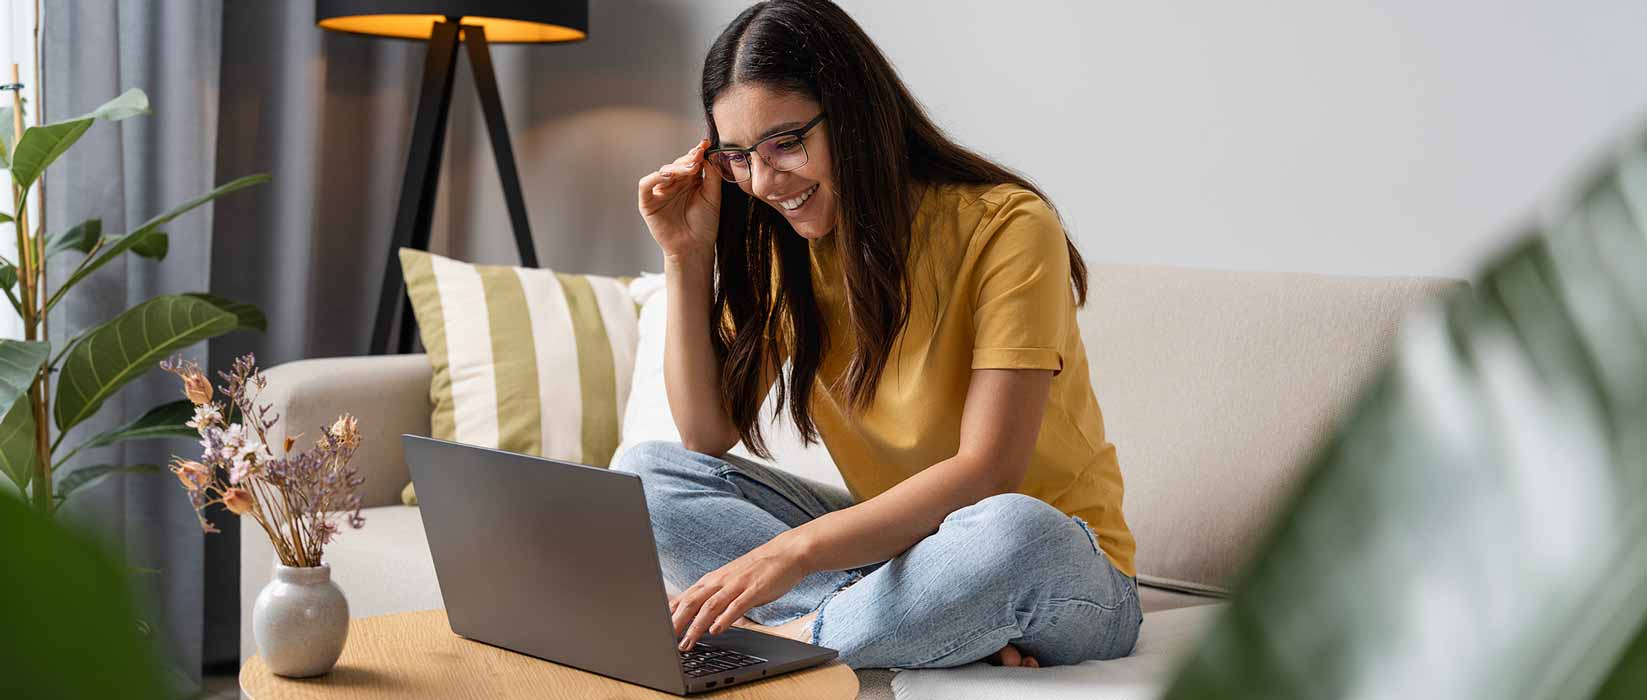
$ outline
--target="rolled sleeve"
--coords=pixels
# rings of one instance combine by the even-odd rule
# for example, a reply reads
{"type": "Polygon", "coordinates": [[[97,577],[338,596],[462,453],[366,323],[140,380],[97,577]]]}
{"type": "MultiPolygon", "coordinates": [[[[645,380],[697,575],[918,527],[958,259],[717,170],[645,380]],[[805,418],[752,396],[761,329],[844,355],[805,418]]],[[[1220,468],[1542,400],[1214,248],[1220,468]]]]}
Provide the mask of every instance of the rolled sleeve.
{"type": "Polygon", "coordinates": [[[974,270],[977,289],[973,318],[975,330],[972,369],[1048,369],[1061,373],[1064,363],[1063,351],[1074,305],[1068,249],[1062,225],[1049,207],[1034,194],[1024,193],[1008,197],[980,234],[981,247],[974,270]]]}
{"type": "Polygon", "coordinates": [[[1061,351],[1051,348],[987,348],[974,350],[972,365],[972,369],[1051,369],[1056,374],[1062,370],[1063,362],[1061,351]]]}

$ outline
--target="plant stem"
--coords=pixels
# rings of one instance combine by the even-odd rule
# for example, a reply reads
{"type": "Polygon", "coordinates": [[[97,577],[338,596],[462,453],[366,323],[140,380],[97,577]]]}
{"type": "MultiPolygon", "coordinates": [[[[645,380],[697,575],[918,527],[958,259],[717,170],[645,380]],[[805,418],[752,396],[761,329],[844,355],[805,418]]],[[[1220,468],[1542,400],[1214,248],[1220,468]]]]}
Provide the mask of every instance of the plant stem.
{"type": "MultiPolygon", "coordinates": [[[[40,322],[36,307],[40,297],[36,285],[40,277],[37,243],[29,233],[26,189],[13,182],[15,209],[14,222],[21,266],[17,268],[20,290],[22,294],[21,305],[26,341],[39,340],[40,322]]],[[[44,367],[38,368],[28,394],[36,423],[36,447],[38,460],[33,478],[32,501],[37,511],[49,518],[52,513],[51,491],[50,430],[45,408],[48,393],[42,383],[45,376],[44,367]]],[[[21,142],[23,134],[22,98],[19,91],[13,91],[14,103],[13,122],[14,144],[21,142]]],[[[12,84],[21,83],[20,68],[15,62],[12,66],[12,84]]]]}
{"type": "Polygon", "coordinates": [[[255,509],[254,516],[260,526],[264,529],[272,544],[284,562],[296,562],[291,553],[291,549],[277,533],[276,529],[268,523],[263,510],[263,503],[268,501],[266,494],[267,485],[262,483],[261,479],[251,479],[250,483],[254,496],[255,509]]]}
{"type": "Polygon", "coordinates": [[[75,335],[64,342],[63,345],[51,359],[48,364],[50,369],[54,370],[65,355],[85,333],[89,332],[92,329],[85,329],[75,335]]]}
{"type": "MultiPolygon", "coordinates": [[[[71,279],[79,275],[82,270],[92,263],[103,245],[104,239],[100,237],[93,245],[92,249],[85,254],[66,278],[71,279]]],[[[64,286],[48,297],[43,307],[43,313],[48,313],[70,288],[64,286]]]]}
{"type": "MultiPolygon", "coordinates": [[[[296,566],[296,559],[293,552],[293,547],[282,532],[282,527],[286,518],[283,507],[276,513],[277,519],[269,525],[271,529],[270,535],[271,540],[275,542],[281,551],[284,560],[296,566]]],[[[259,484],[261,501],[271,508],[280,507],[277,499],[266,492],[273,487],[266,484],[259,484]]]]}
{"type": "MultiPolygon", "coordinates": [[[[51,377],[52,365],[48,363],[40,368],[37,381],[39,395],[35,403],[37,415],[37,449],[40,454],[40,475],[46,481],[46,502],[50,502],[52,473],[55,465],[52,454],[56,451],[57,442],[51,442],[51,425],[46,419],[49,412],[47,408],[51,390],[51,377]]],[[[36,259],[39,269],[39,289],[42,297],[47,293],[47,267],[44,252],[45,233],[43,228],[44,216],[43,180],[39,185],[41,189],[41,228],[37,229],[36,241],[37,249],[36,259]]],[[[37,317],[40,329],[39,336],[49,342],[49,314],[43,308],[37,317]]],[[[59,434],[59,443],[66,432],[59,434]]]]}
{"type": "MultiPolygon", "coordinates": [[[[13,182],[14,206],[14,227],[17,240],[18,263],[16,270],[24,308],[23,316],[26,339],[35,340],[34,312],[37,296],[34,292],[35,270],[36,262],[33,258],[34,247],[30,239],[27,211],[27,192],[19,183],[13,182]]],[[[14,132],[13,144],[21,142],[24,130],[22,98],[20,91],[13,91],[14,104],[12,128],[14,132]]],[[[11,74],[13,84],[20,83],[19,66],[13,63],[11,74]]]]}
{"type": "Polygon", "coordinates": [[[283,525],[291,520],[290,514],[286,511],[282,499],[277,499],[269,495],[267,491],[272,490],[278,494],[284,493],[280,489],[265,482],[261,479],[254,478],[250,481],[260,504],[266,504],[270,507],[281,506],[282,513],[274,514],[283,516],[271,525],[265,525],[267,531],[271,541],[281,553],[283,560],[294,566],[300,565],[296,553],[296,544],[287,540],[286,536],[281,533],[283,525]]]}
{"type": "Polygon", "coordinates": [[[292,536],[294,545],[303,561],[307,561],[307,550],[302,533],[302,524],[299,522],[300,518],[292,506],[290,493],[283,489],[279,491],[284,501],[285,508],[288,514],[288,529],[292,536]]]}
{"type": "MultiPolygon", "coordinates": [[[[80,444],[61,457],[54,460],[54,464],[59,465],[67,464],[71,459],[89,443],[89,441],[80,444]]],[[[51,450],[55,454],[58,445],[61,441],[61,433],[58,440],[54,441],[51,450]]]]}
{"type": "MultiPolygon", "coordinates": [[[[35,124],[42,127],[45,123],[46,93],[43,88],[44,56],[40,46],[41,26],[41,0],[35,0],[35,10],[33,18],[32,38],[34,91],[36,96],[35,124]]],[[[38,251],[37,262],[40,268],[41,288],[46,288],[47,266],[45,257],[47,217],[47,184],[43,174],[36,182],[36,200],[38,204],[38,220],[36,228],[38,251]]],[[[41,337],[49,340],[49,318],[43,306],[40,316],[41,330],[41,337]]],[[[45,394],[50,397],[49,384],[50,367],[45,372],[48,381],[45,394]]]]}
{"type": "Polygon", "coordinates": [[[50,426],[46,409],[47,398],[43,386],[43,370],[31,388],[30,399],[33,405],[36,421],[36,447],[38,459],[32,492],[36,509],[49,516],[53,513],[52,502],[52,466],[49,442],[50,426]]]}

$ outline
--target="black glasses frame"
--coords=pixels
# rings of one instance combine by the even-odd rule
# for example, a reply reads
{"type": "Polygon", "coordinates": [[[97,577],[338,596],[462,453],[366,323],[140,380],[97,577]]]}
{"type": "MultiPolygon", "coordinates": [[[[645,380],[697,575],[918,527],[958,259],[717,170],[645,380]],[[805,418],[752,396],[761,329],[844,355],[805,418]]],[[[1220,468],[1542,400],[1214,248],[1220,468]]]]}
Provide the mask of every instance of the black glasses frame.
{"type": "MultiPolygon", "coordinates": [[[[760,140],[750,147],[746,148],[719,147],[710,149],[703,154],[706,159],[720,154],[741,153],[751,156],[758,156],[768,166],[779,172],[788,172],[803,167],[810,162],[809,155],[806,151],[805,138],[808,132],[825,118],[826,114],[821,112],[818,116],[799,128],[774,134],[760,140]],[[777,168],[768,158],[756,151],[765,143],[786,137],[794,137],[800,140],[803,151],[807,156],[807,160],[794,168],[786,169],[777,168]]],[[[728,169],[723,168],[723,178],[733,182],[742,182],[748,179],[729,179],[735,174],[728,169]]],[[[751,177],[753,172],[751,167],[748,172],[751,177]]]]}

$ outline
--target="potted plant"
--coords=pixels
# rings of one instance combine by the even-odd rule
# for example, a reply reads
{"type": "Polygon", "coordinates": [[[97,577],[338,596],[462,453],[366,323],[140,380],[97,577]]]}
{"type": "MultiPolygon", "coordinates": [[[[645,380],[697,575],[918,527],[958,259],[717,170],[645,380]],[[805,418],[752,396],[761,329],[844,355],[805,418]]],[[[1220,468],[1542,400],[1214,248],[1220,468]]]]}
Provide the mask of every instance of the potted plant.
{"type": "Polygon", "coordinates": [[[235,514],[250,517],[266,532],[280,561],[273,578],[260,594],[252,610],[255,643],[271,671],[282,676],[305,677],[324,674],[334,666],[346,641],[349,617],[347,601],[330,576],[330,567],[322,560],[323,548],[337,535],[340,523],[356,528],[363,526],[357,488],[364,480],[348,465],[361,440],[356,419],[346,413],[324,428],[309,448],[293,453],[297,440],[287,436],[277,457],[268,436],[280,418],[256,402],[267,381],[249,354],[236,361],[231,371],[220,373],[223,401],[215,400],[212,384],[195,363],[178,358],[161,363],[162,368],[179,376],[194,417],[186,424],[198,432],[202,449],[199,461],[174,458],[171,469],[190,496],[204,531],[216,532],[201,513],[207,506],[220,505],[235,514]]]}
{"type": "Polygon", "coordinates": [[[256,307],[201,293],[162,295],[139,304],[73,336],[55,354],[46,338],[51,314],[61,300],[83,280],[127,252],[159,261],[168,253],[168,239],[161,226],[222,195],[269,180],[264,173],[238,178],[153,218],[126,234],[103,234],[101,221],[93,218],[56,233],[30,229],[27,214],[30,195],[50,165],[98,121],[114,122],[149,113],[148,98],[135,88],[78,118],[23,129],[22,99],[14,97],[13,107],[0,108],[0,166],[11,171],[15,217],[0,212],[0,224],[11,224],[16,236],[17,261],[0,256],[0,288],[23,322],[23,338],[0,339],[0,467],[0,491],[12,486],[38,511],[49,516],[75,491],[108,474],[123,471],[159,471],[159,465],[84,465],[72,470],[60,469],[83,449],[110,445],[128,439],[186,436],[195,432],[185,425],[193,413],[187,400],[159,405],[131,422],[70,446],[63,443],[71,430],[99,412],[105,401],[169,354],[237,329],[265,329],[265,318],[256,307]],[[46,261],[64,255],[80,255],[80,261],[56,288],[47,284],[46,261]]]}

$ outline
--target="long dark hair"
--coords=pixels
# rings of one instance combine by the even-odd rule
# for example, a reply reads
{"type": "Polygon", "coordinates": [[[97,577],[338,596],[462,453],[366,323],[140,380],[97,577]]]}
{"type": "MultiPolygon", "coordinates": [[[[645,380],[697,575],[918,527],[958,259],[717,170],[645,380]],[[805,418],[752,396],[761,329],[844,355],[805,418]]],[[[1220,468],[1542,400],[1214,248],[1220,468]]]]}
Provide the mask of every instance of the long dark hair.
{"type": "MultiPolygon", "coordinates": [[[[712,145],[720,143],[712,114],[714,100],[731,85],[745,83],[806,95],[821,103],[832,152],[837,217],[833,232],[849,300],[852,352],[842,386],[850,411],[866,409],[875,395],[877,382],[909,317],[911,285],[908,278],[916,201],[912,194],[915,185],[1011,183],[1049,199],[1027,179],[951,141],[924,112],[886,58],[854,20],[829,0],[771,0],[755,4],[737,16],[712,44],[704,63],[701,94],[712,145]]],[[[757,420],[764,398],[763,375],[787,354],[792,366],[786,381],[778,377],[777,411],[787,408],[805,443],[819,439],[809,411],[813,382],[830,343],[812,288],[809,245],[774,208],[751,199],[736,184],[723,182],[717,249],[718,274],[711,311],[712,345],[722,368],[722,404],[746,445],[755,453],[770,458],[757,420]]],[[[1080,305],[1086,302],[1088,270],[1067,234],[1071,279],[1080,305]]]]}

